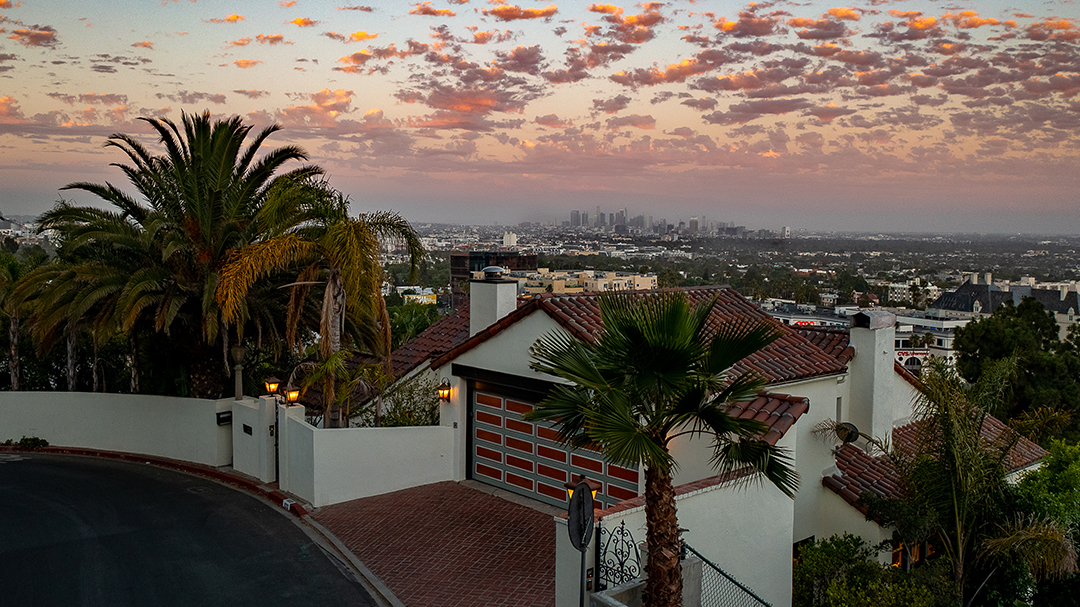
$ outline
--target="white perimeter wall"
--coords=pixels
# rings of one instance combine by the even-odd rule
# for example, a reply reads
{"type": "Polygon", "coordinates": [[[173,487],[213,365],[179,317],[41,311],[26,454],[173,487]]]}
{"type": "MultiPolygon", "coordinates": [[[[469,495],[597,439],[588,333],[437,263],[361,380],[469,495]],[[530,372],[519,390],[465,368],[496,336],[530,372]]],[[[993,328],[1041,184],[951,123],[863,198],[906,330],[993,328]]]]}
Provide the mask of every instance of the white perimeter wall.
{"type": "Polygon", "coordinates": [[[230,425],[217,426],[216,412],[232,410],[232,398],[218,401],[158,396],[71,392],[1,392],[0,397],[0,441],[34,436],[47,440],[53,446],[86,448],[151,455],[215,466],[228,465],[232,460],[232,438],[230,425]]]}
{"type": "MultiPolygon", "coordinates": [[[[690,529],[682,537],[696,550],[775,607],[788,607],[791,602],[791,529],[794,512],[794,502],[772,486],[753,485],[738,487],[718,485],[677,497],[678,520],[680,527],[690,529]]],[[[565,520],[557,518],[554,524],[556,536],[556,607],[572,607],[578,604],[580,555],[570,544],[565,520]]],[[[613,529],[623,521],[638,543],[645,541],[646,531],[644,507],[638,507],[604,517],[604,529],[613,529]]],[[[593,567],[593,554],[590,549],[586,567],[593,567]]]]}
{"type": "Polygon", "coordinates": [[[288,459],[288,465],[281,467],[283,489],[297,495],[318,507],[442,481],[452,480],[454,476],[454,428],[439,426],[384,428],[360,428],[318,429],[295,417],[288,417],[279,450],[279,457],[288,459]]]}

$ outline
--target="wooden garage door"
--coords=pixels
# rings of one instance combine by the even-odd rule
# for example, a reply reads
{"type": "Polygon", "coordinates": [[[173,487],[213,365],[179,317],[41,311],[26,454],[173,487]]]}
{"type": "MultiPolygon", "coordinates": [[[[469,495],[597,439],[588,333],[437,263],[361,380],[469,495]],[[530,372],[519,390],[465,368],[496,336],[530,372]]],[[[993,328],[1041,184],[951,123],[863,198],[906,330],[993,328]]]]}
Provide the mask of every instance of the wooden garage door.
{"type": "Polygon", "coordinates": [[[605,508],[637,495],[639,471],[605,463],[598,452],[585,449],[569,449],[558,442],[557,434],[550,424],[523,421],[521,415],[532,409],[532,404],[519,399],[479,390],[473,392],[471,431],[471,478],[556,506],[565,507],[567,501],[564,483],[580,474],[601,482],[603,486],[595,499],[605,508]]]}

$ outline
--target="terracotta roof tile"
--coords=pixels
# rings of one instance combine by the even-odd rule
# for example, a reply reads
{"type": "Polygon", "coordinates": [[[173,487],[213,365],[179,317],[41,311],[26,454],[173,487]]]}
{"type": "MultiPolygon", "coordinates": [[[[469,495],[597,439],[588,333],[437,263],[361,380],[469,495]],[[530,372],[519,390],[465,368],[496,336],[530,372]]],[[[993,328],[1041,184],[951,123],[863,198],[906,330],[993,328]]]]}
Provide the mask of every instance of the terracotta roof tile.
{"type": "MultiPolygon", "coordinates": [[[[901,498],[904,494],[899,476],[886,457],[872,456],[852,444],[845,444],[836,451],[836,466],[840,473],[823,477],[822,483],[865,514],[866,509],[857,504],[858,496],[866,492],[889,498],[901,498]]],[[[1005,464],[1006,472],[1015,472],[1038,462],[1047,452],[1026,438],[1021,437],[1008,453],[1005,464]]],[[[914,454],[919,422],[914,422],[894,429],[892,435],[892,445],[903,453],[914,454]]],[[[984,441],[991,443],[1006,439],[1007,426],[992,416],[986,415],[981,431],[984,441]]]]}
{"type": "Polygon", "coordinates": [[[748,402],[734,403],[728,405],[727,413],[733,417],[744,419],[755,419],[765,424],[766,432],[761,439],[773,446],[795,422],[805,413],[809,410],[809,400],[804,397],[795,397],[783,394],[761,393],[758,397],[748,402]]]}
{"type": "Polygon", "coordinates": [[[466,304],[439,319],[420,333],[392,352],[391,358],[395,374],[400,377],[406,374],[430,358],[447,352],[464,342],[469,336],[469,308],[466,304]]]}
{"type": "MultiPolygon", "coordinates": [[[[728,287],[719,286],[678,289],[686,294],[692,305],[717,297],[717,301],[707,325],[714,331],[727,322],[745,325],[764,321],[775,325],[782,333],[781,337],[764,349],[749,356],[737,365],[733,371],[740,373],[749,370],[760,374],[771,384],[800,380],[817,376],[837,374],[846,371],[845,363],[826,353],[808,341],[795,330],[782,324],[728,287]]],[[[538,309],[544,311],[557,323],[577,338],[591,342],[603,330],[596,292],[564,295],[541,294],[532,298],[484,332],[469,339],[449,352],[433,361],[432,367],[442,366],[538,309]]],[[[643,292],[640,296],[649,296],[652,292],[643,292]]]]}

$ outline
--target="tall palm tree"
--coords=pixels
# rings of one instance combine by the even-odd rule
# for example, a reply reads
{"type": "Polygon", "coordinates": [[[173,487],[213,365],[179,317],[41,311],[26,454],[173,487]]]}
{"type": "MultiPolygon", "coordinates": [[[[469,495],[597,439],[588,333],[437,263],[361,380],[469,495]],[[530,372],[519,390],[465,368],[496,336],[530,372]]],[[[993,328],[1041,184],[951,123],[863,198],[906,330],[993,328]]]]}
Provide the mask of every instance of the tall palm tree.
{"type": "Polygon", "coordinates": [[[6,252],[0,252],[0,313],[7,318],[9,347],[8,364],[11,386],[12,391],[18,391],[20,387],[21,368],[19,351],[21,330],[20,325],[24,312],[23,302],[17,293],[17,287],[24,274],[28,271],[29,263],[20,259],[16,255],[6,252]]]}
{"type": "Polygon", "coordinates": [[[760,422],[730,417],[725,405],[753,397],[766,383],[748,372],[730,379],[727,374],[733,365],[781,336],[772,323],[724,325],[712,335],[706,325],[717,299],[692,307],[682,293],[665,293],[642,295],[600,295],[599,304],[604,329],[592,344],[583,342],[562,331],[545,335],[531,347],[532,369],[568,380],[569,384],[560,384],[526,418],[554,421],[562,440],[575,447],[597,446],[608,461],[631,466],[644,465],[648,555],[644,604],[653,607],[678,606],[682,601],[681,550],[672,475],[676,464],[669,451],[671,440],[684,434],[704,434],[714,438],[714,465],[722,474],[749,472],[772,483],[790,497],[797,490],[798,478],[783,450],[757,439],[765,429],[760,422]]]}
{"type": "Polygon", "coordinates": [[[990,411],[1004,409],[1003,400],[1016,369],[1016,359],[1005,359],[988,366],[976,384],[965,383],[941,358],[931,358],[921,377],[913,417],[919,424],[914,446],[909,452],[894,448],[888,458],[899,473],[907,495],[902,499],[868,499],[869,514],[910,534],[928,536],[947,557],[951,568],[954,596],[965,605],[972,605],[996,572],[1013,558],[1025,564],[1036,577],[1076,572],[1076,553],[1066,530],[1052,521],[1032,518],[1016,512],[1006,477],[1006,460],[1022,436],[1010,428],[984,433],[990,411]],[[904,521],[914,521],[916,529],[904,530],[904,521]]]}
{"type": "Polygon", "coordinates": [[[224,375],[228,372],[227,344],[214,294],[224,265],[234,251],[257,239],[260,234],[281,231],[297,218],[296,197],[269,194],[305,185],[323,172],[316,166],[305,166],[275,176],[288,162],[306,160],[306,154],[297,146],[284,146],[260,155],[263,142],[281,127],[275,125],[262,130],[244,147],[252,127],[235,118],[213,121],[209,114],[184,114],[181,127],[166,119],[140,118],[153,128],[166,154],[155,155],[133,137],[116,133],[105,144],[125,152],[131,164],[116,163],[136,190],[138,199],[112,184],[72,183],[62,189],[87,191],[113,207],[105,210],[62,202],[42,218],[42,228],[59,231],[64,248],[83,251],[85,276],[112,272],[125,278],[121,288],[110,291],[108,306],[119,329],[134,335],[141,328],[169,335],[184,353],[193,397],[216,398],[222,393],[224,375]]]}
{"type": "MultiPolygon", "coordinates": [[[[253,285],[270,272],[289,270],[297,272],[293,283],[287,322],[287,334],[290,347],[296,344],[302,308],[313,285],[324,283],[318,325],[321,358],[326,362],[340,352],[349,318],[354,320],[356,344],[388,364],[391,343],[390,322],[381,290],[383,280],[382,245],[388,241],[404,244],[414,274],[425,252],[419,237],[408,222],[396,213],[380,211],[352,216],[348,214],[348,198],[325,184],[305,192],[313,197],[310,216],[294,228],[253,243],[237,251],[223,271],[217,294],[226,324],[241,324],[245,319],[244,301],[253,285]]],[[[328,409],[335,400],[332,374],[328,374],[323,396],[328,409]]],[[[327,415],[332,428],[344,421],[333,415],[327,415]]]]}

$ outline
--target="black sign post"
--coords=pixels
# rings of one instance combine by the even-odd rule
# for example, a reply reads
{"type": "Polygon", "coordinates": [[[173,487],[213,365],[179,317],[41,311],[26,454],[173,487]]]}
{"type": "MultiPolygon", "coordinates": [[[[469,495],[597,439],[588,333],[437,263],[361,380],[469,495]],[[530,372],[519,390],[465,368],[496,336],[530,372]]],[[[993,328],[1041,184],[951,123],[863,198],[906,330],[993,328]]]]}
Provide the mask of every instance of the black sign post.
{"type": "Polygon", "coordinates": [[[586,554],[593,532],[593,500],[592,489],[583,478],[574,489],[568,508],[568,529],[571,542],[574,547],[581,552],[581,578],[580,607],[585,607],[586,585],[586,554]]]}

